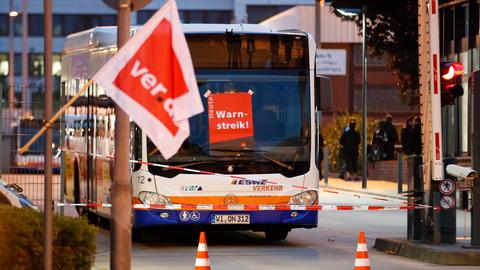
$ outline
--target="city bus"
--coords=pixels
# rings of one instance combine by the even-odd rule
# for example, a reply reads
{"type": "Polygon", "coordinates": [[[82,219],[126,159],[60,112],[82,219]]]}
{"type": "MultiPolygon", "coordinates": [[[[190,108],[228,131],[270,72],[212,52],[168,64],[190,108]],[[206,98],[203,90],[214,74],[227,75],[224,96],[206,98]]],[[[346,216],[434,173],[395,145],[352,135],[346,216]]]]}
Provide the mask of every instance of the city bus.
{"type": "MultiPolygon", "coordinates": [[[[197,81],[204,108],[204,112],[189,119],[190,134],[176,155],[167,160],[136,124],[131,122],[130,151],[133,162],[131,168],[132,204],[229,205],[314,205],[318,203],[319,171],[317,134],[320,109],[328,106],[331,88],[327,78],[315,76],[315,43],[308,33],[298,30],[273,30],[265,26],[245,24],[183,24],[184,30],[192,58],[197,81]],[[193,173],[179,168],[206,171],[217,175],[193,173]],[[176,169],[164,168],[173,165],[176,169]]],[[[94,83],[65,113],[65,125],[62,132],[65,137],[64,165],[65,197],[68,201],[78,203],[98,202],[109,203],[113,168],[115,112],[114,104],[101,87],[94,83]]],[[[317,226],[317,211],[229,211],[225,210],[193,211],[158,209],[133,209],[133,230],[154,226],[192,226],[238,230],[264,231],[266,238],[272,240],[284,240],[292,228],[313,228],[317,226]]],[[[116,27],[99,27],[70,35],[66,38],[62,61],[62,80],[65,100],[70,99],[116,51],[116,27]]],[[[105,218],[110,218],[111,209],[106,207],[80,209],[105,218]]],[[[132,27],[131,34],[135,34],[139,27],[132,27]]]]}

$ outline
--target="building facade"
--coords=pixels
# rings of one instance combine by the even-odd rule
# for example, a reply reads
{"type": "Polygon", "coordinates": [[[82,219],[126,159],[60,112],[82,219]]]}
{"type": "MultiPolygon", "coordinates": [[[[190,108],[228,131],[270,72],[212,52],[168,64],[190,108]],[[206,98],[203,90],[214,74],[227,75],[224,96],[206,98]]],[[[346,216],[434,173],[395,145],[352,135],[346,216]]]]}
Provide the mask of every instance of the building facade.
{"type": "MultiPolygon", "coordinates": [[[[280,13],[262,22],[262,24],[270,26],[275,29],[295,28],[304,30],[315,37],[315,25],[320,24],[320,35],[321,49],[317,57],[332,57],[324,64],[334,66],[338,66],[337,70],[327,70],[323,74],[323,68],[321,74],[331,77],[333,86],[332,101],[332,111],[324,113],[324,117],[327,122],[332,114],[345,112],[354,113],[362,113],[362,39],[354,22],[343,21],[331,12],[329,4],[320,8],[320,21],[316,19],[314,6],[296,6],[280,13]]],[[[401,126],[407,118],[418,114],[418,107],[411,108],[401,102],[397,86],[397,78],[387,68],[387,58],[367,57],[367,108],[368,116],[375,119],[382,119],[388,113],[393,115],[395,124],[401,126]]]]}
{"type": "MultiPolygon", "coordinates": [[[[28,32],[27,48],[28,60],[28,83],[33,92],[42,90],[43,84],[42,80],[43,72],[43,36],[44,32],[43,15],[43,1],[33,0],[2,0],[0,7],[0,85],[8,85],[9,63],[9,53],[12,49],[14,53],[13,69],[15,85],[22,85],[22,32],[28,32]],[[13,18],[13,46],[9,46],[9,30],[10,22],[9,13],[13,10],[18,11],[19,15],[13,18]],[[22,26],[22,19],[24,3],[27,8],[28,23],[22,26]]],[[[315,0],[177,0],[181,20],[185,23],[257,23],[273,15],[296,5],[314,5],[315,0]]],[[[80,1],[64,0],[53,0],[53,74],[58,76],[61,71],[61,55],[65,36],[72,33],[88,29],[97,26],[116,25],[116,12],[105,5],[102,0],[84,0],[80,1]]],[[[132,25],[144,24],[152,14],[162,6],[165,0],[154,0],[140,11],[132,12],[131,19],[132,25]]],[[[21,99],[21,93],[15,93],[16,99],[21,99]]]]}
{"type": "Polygon", "coordinates": [[[465,71],[462,83],[464,94],[456,100],[454,105],[443,107],[442,112],[443,122],[444,154],[447,156],[470,156],[472,151],[471,146],[472,121],[473,117],[472,112],[472,90],[469,82],[472,72],[480,69],[480,0],[443,0],[439,1],[440,15],[440,31],[441,35],[440,46],[442,58],[446,61],[457,61],[463,64],[465,71]]]}

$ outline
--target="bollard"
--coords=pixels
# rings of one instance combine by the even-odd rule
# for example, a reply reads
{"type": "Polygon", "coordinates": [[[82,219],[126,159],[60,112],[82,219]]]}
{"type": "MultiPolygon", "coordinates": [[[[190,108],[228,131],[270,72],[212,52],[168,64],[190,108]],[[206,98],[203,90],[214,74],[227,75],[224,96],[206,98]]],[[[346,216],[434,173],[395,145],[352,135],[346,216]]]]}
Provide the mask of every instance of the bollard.
{"type": "Polygon", "coordinates": [[[324,150],[324,182],[326,186],[328,184],[329,172],[329,149],[328,147],[324,147],[323,152],[324,150]]]}
{"type": "Polygon", "coordinates": [[[398,160],[397,165],[397,175],[398,191],[397,193],[399,194],[403,192],[403,166],[402,153],[399,152],[397,155],[398,158],[396,159],[398,160]]]}

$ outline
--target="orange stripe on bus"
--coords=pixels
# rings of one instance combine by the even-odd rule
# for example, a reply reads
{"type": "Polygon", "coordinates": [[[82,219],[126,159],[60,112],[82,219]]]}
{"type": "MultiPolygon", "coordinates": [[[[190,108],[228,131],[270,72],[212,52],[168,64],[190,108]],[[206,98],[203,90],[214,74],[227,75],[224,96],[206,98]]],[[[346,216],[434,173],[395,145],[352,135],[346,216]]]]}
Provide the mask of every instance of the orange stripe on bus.
{"type": "Polygon", "coordinates": [[[201,196],[183,197],[177,196],[179,197],[169,197],[173,204],[214,204],[218,205],[229,204],[286,204],[290,201],[290,196],[236,196],[234,199],[237,201],[226,201],[229,199],[224,196],[201,196]]]}

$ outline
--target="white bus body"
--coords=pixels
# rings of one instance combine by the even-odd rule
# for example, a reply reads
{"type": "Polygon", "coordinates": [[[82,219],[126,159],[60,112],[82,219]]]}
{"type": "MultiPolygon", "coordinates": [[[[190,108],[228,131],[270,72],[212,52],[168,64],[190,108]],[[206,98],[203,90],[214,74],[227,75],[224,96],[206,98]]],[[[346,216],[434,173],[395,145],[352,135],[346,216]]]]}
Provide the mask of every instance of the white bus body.
{"type": "MultiPolygon", "coordinates": [[[[137,126],[132,122],[131,135],[131,159],[219,173],[227,176],[194,174],[179,170],[168,170],[149,165],[132,164],[132,203],[179,204],[195,205],[200,204],[317,204],[319,177],[316,159],[317,149],[315,83],[315,44],[310,35],[298,30],[274,31],[265,26],[249,25],[191,24],[184,27],[205,109],[203,113],[190,119],[191,134],[174,158],[165,160],[137,126]],[[216,112],[209,100],[209,94],[216,98],[216,112]],[[227,111],[239,104],[243,104],[239,110],[227,111]],[[246,116],[250,112],[250,118],[241,123],[239,119],[246,116]],[[216,122],[211,119],[214,113],[217,117],[216,122]],[[265,180],[279,184],[268,184],[265,180]],[[226,122],[217,122],[224,118],[226,122]]],[[[99,85],[94,84],[66,113],[64,132],[67,149],[64,153],[65,163],[66,199],[76,203],[97,202],[109,203],[112,177],[112,163],[110,158],[114,153],[114,104],[99,85]]],[[[163,225],[186,225],[222,227],[265,231],[268,238],[284,239],[291,228],[311,228],[317,226],[317,211],[190,211],[151,209],[147,210],[134,210],[134,228],[163,225]]],[[[62,63],[62,79],[66,99],[71,98],[116,51],[116,27],[100,27],[70,35],[66,39],[62,63]]],[[[110,208],[91,208],[87,211],[109,218],[110,208]]],[[[132,34],[138,29],[133,27],[132,34]]]]}

